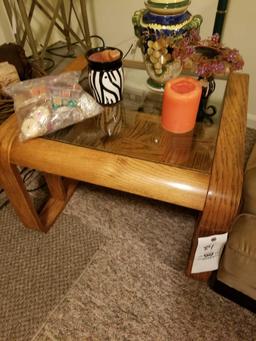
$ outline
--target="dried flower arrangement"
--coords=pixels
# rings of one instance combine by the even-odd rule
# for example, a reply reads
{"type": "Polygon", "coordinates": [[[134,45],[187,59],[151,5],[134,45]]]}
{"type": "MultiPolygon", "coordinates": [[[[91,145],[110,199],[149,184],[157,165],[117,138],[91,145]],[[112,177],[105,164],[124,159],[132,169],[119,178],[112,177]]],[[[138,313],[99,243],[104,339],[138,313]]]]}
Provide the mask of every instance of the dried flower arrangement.
{"type": "Polygon", "coordinates": [[[237,49],[233,49],[225,46],[220,42],[220,38],[218,34],[215,34],[207,39],[201,39],[198,30],[191,30],[187,36],[176,41],[173,47],[172,55],[173,59],[178,59],[182,62],[184,69],[191,69],[199,78],[206,78],[213,77],[218,74],[227,74],[233,71],[242,69],[244,65],[244,62],[242,57],[237,49]]]}

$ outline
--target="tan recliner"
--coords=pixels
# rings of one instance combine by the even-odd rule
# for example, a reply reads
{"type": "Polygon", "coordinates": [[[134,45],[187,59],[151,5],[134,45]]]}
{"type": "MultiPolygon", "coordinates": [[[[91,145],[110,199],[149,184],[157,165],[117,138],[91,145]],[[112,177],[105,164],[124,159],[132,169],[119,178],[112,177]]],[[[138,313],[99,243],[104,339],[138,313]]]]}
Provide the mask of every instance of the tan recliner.
{"type": "Polygon", "coordinates": [[[256,312],[256,145],[255,145],[250,156],[245,172],[243,192],[243,203],[241,213],[237,216],[232,225],[227,243],[225,247],[217,274],[217,285],[214,285],[214,289],[225,296],[250,309],[256,312]]]}

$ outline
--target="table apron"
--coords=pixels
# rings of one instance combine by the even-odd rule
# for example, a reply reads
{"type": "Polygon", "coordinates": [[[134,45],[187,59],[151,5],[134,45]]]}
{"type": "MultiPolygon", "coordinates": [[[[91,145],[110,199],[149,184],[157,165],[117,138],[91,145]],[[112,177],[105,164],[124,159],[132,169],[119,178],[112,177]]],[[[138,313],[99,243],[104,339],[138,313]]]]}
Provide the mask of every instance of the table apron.
{"type": "Polygon", "coordinates": [[[41,171],[119,190],[155,199],[202,211],[204,207],[208,189],[210,176],[208,174],[193,170],[165,165],[114,154],[62,143],[45,139],[36,139],[26,144],[14,143],[11,153],[11,163],[21,166],[32,168],[41,171]]]}

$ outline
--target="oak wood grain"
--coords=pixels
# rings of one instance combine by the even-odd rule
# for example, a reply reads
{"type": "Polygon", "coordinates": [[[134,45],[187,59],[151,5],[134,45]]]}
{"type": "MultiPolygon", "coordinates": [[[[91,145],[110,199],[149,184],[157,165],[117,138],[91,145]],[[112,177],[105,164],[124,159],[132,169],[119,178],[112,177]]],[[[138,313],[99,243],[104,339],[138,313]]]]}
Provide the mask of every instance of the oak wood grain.
{"type": "MultiPolygon", "coordinates": [[[[21,177],[20,172],[17,166],[18,163],[11,163],[10,156],[12,145],[14,139],[18,140],[19,131],[18,131],[16,118],[14,115],[2,125],[0,131],[0,182],[6,193],[16,212],[24,226],[33,229],[37,229],[46,232],[48,231],[64,208],[74,192],[77,185],[77,181],[66,179],[63,181],[59,176],[50,174],[44,174],[51,194],[50,198],[46,202],[40,214],[36,211],[29,194],[26,189],[21,177]]],[[[23,144],[20,140],[19,144],[23,144]]],[[[28,167],[28,165],[23,166],[28,167]]]]}
{"type": "Polygon", "coordinates": [[[11,162],[37,169],[42,171],[96,184],[164,201],[200,210],[203,208],[209,180],[209,175],[201,172],[160,164],[119,155],[62,143],[54,141],[38,138],[25,143],[21,143],[16,139],[13,145],[11,162]],[[36,149],[37,153],[33,153],[36,149]]]}
{"type": "MultiPolygon", "coordinates": [[[[244,74],[232,73],[229,78],[221,122],[212,169],[208,192],[204,207],[198,223],[195,228],[187,270],[187,274],[190,275],[197,243],[198,237],[208,236],[223,233],[229,231],[233,219],[238,211],[241,199],[244,169],[244,156],[248,92],[249,76],[244,74]]],[[[205,280],[209,279],[210,273],[196,274],[191,276],[194,278],[205,280]]]]}
{"type": "Polygon", "coordinates": [[[17,124],[12,124],[14,116],[12,116],[10,120],[5,121],[1,126],[0,133],[0,181],[7,195],[19,217],[21,221],[26,227],[34,229],[43,229],[42,224],[37,214],[30,197],[25,187],[21,178],[20,173],[16,165],[10,164],[10,153],[11,147],[13,140],[17,135],[17,124]]]}
{"type": "Polygon", "coordinates": [[[68,63],[65,68],[64,68],[62,72],[80,71],[86,68],[88,64],[86,59],[83,55],[79,55],[79,56],[75,58],[72,62],[68,63]]]}
{"type": "Polygon", "coordinates": [[[160,115],[154,115],[126,109],[120,111],[118,116],[114,114],[111,117],[110,112],[104,113],[99,116],[88,119],[67,129],[63,132],[58,132],[50,137],[50,139],[87,148],[94,149],[158,163],[173,166],[196,170],[210,174],[213,159],[218,128],[218,123],[211,126],[205,126],[201,129],[202,123],[199,123],[194,131],[184,134],[174,134],[162,129],[160,115]]]}
{"type": "MultiPolygon", "coordinates": [[[[77,186],[78,182],[74,180],[70,179],[64,179],[63,182],[63,186],[65,189],[65,193],[62,199],[60,199],[55,196],[50,197],[47,201],[42,209],[39,214],[39,216],[42,226],[43,226],[42,231],[47,232],[48,232],[60,214],[63,210],[73,194],[77,186]]],[[[54,194],[56,194],[55,191],[54,194]]]]}
{"type": "MultiPolygon", "coordinates": [[[[221,233],[228,231],[232,220],[238,210],[241,196],[243,177],[243,165],[248,89],[248,76],[241,74],[231,74],[229,79],[222,117],[211,170],[206,172],[184,167],[172,166],[125,155],[119,155],[114,143],[112,152],[80,147],[73,145],[40,138],[21,143],[18,138],[18,128],[15,116],[10,117],[0,128],[0,181],[24,225],[30,227],[47,231],[63,208],[75,189],[76,181],[67,180],[67,185],[62,184],[60,176],[88,182],[192,208],[202,211],[196,225],[186,272],[188,276],[206,281],[211,273],[191,274],[191,269],[197,244],[198,237],[221,233]],[[24,166],[37,169],[51,175],[46,176],[52,197],[48,201],[40,216],[36,213],[19,175],[16,165],[24,166]]],[[[207,135],[205,143],[205,148],[211,143],[211,136],[207,135]]],[[[141,68],[141,64],[129,63],[133,67],[141,68]]],[[[79,64],[84,66],[84,57],[81,57],[79,64]]]]}
{"type": "Polygon", "coordinates": [[[43,173],[45,179],[49,190],[51,194],[51,196],[57,199],[64,200],[66,199],[66,193],[67,195],[63,181],[63,179],[59,176],[47,173],[43,173]]]}
{"type": "Polygon", "coordinates": [[[123,66],[126,67],[137,69],[145,69],[145,65],[142,61],[128,60],[124,59],[126,60],[123,60],[123,66]]]}

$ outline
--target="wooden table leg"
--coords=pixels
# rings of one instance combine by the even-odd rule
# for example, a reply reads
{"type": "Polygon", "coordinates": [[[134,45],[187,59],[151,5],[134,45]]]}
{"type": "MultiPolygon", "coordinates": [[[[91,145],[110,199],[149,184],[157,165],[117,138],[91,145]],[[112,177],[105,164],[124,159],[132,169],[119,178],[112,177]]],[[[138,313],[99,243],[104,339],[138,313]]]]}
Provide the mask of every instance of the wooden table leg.
{"type": "Polygon", "coordinates": [[[50,186],[49,190],[51,195],[40,213],[38,214],[35,209],[29,194],[26,189],[17,166],[9,164],[4,167],[1,167],[0,182],[4,189],[11,203],[24,226],[33,229],[37,229],[46,232],[48,231],[64,208],[74,192],[77,185],[77,181],[69,179],[62,180],[62,177],[51,175],[46,175],[52,178],[55,182],[60,184],[63,189],[62,198],[59,194],[57,188],[52,192],[50,186]]]}
{"type": "Polygon", "coordinates": [[[47,232],[64,208],[70,198],[74,192],[78,182],[76,180],[66,179],[56,175],[48,174],[44,174],[47,184],[49,188],[50,196],[48,200],[40,213],[37,212],[34,206],[31,198],[22,180],[18,167],[10,162],[10,153],[13,141],[17,136],[17,130],[16,125],[11,124],[12,118],[10,120],[4,123],[0,130],[0,182],[4,189],[7,196],[15,210],[21,221],[26,227],[47,232]]]}
{"type": "Polygon", "coordinates": [[[59,176],[50,174],[44,173],[45,178],[51,195],[40,213],[40,219],[45,230],[45,232],[48,231],[59,215],[63,210],[77,187],[78,181],[71,179],[63,178],[59,176]]]}
{"type": "Polygon", "coordinates": [[[43,227],[41,222],[34,207],[30,197],[24,185],[19,171],[16,166],[9,164],[5,164],[5,167],[1,167],[0,181],[5,191],[7,196],[12,204],[21,221],[25,226],[29,228],[43,230],[43,227]]]}
{"type": "Polygon", "coordinates": [[[24,185],[18,168],[10,163],[10,152],[13,141],[17,135],[17,129],[16,125],[11,126],[10,123],[14,119],[11,117],[10,119],[3,123],[1,127],[0,140],[0,181],[3,187],[8,198],[12,204],[21,221],[25,226],[30,228],[43,230],[43,227],[39,218],[33,205],[30,197],[24,185]]]}
{"type": "MultiPolygon", "coordinates": [[[[5,169],[1,168],[0,181],[11,203],[24,226],[32,229],[36,229],[47,232],[53,224],[64,208],[74,192],[78,182],[70,179],[64,179],[62,187],[64,191],[61,199],[56,191],[48,200],[40,213],[38,214],[35,209],[29,194],[24,185],[18,169],[15,165],[9,165],[5,169]]],[[[59,183],[62,182],[62,177],[50,175],[59,183]]]]}
{"type": "Polygon", "coordinates": [[[207,272],[195,274],[190,274],[199,237],[209,236],[228,232],[232,221],[238,211],[240,203],[242,190],[244,167],[244,155],[247,109],[248,77],[245,75],[239,79],[236,74],[232,74],[228,83],[225,104],[223,111],[220,129],[214,159],[209,187],[204,209],[195,227],[186,273],[189,276],[195,279],[207,281],[212,272],[207,272]]]}

